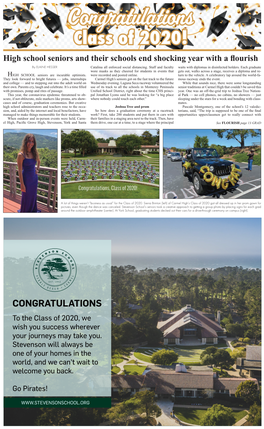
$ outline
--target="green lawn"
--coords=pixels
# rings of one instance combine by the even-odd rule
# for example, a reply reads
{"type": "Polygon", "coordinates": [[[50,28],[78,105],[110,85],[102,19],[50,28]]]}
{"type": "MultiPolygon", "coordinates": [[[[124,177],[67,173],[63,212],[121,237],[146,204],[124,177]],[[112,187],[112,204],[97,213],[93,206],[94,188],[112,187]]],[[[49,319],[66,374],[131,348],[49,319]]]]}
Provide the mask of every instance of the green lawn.
{"type": "Polygon", "coordinates": [[[61,198],[64,199],[159,199],[159,187],[155,187],[142,184],[139,182],[127,183],[119,181],[114,182],[106,181],[95,181],[91,182],[85,182],[69,183],[61,186],[61,198]],[[90,190],[87,191],[82,189],[86,187],[90,190]]]}
{"type": "Polygon", "coordinates": [[[128,375],[135,373],[137,373],[137,375],[139,375],[143,374],[143,373],[147,367],[147,366],[130,365],[126,365],[125,364],[124,369],[128,375]]]}
{"type": "MultiPolygon", "coordinates": [[[[204,409],[188,408],[189,409],[174,407],[174,412],[175,414],[180,420],[190,424],[199,425],[200,420],[203,416],[207,410],[204,409]]],[[[236,420],[236,422],[243,418],[247,413],[246,411],[233,411],[233,414],[236,420]]]]}
{"type": "MultiPolygon", "coordinates": [[[[179,356],[177,362],[180,362],[186,365],[200,365],[200,355],[208,345],[203,346],[205,347],[197,346],[183,347],[179,346],[169,347],[164,347],[164,349],[171,349],[175,351],[179,356]]],[[[158,348],[156,349],[151,348],[147,349],[142,348],[138,348],[134,354],[136,358],[145,362],[151,363],[151,357],[154,352],[158,350],[158,348]]]]}
{"type": "MultiPolygon", "coordinates": [[[[148,153],[148,155],[147,153],[145,157],[147,157],[159,159],[159,154],[154,154],[148,153]]],[[[143,156],[144,158],[144,155],[143,156]]]]}
{"type": "MultiPolygon", "coordinates": [[[[245,152],[234,155],[233,158],[234,158],[236,162],[248,162],[248,157],[246,153],[245,152]]],[[[261,154],[259,151],[258,154],[255,150],[255,154],[253,160],[253,165],[261,165],[261,154]]]]}
{"type": "MultiPolygon", "coordinates": [[[[194,365],[198,363],[199,365],[200,361],[200,355],[204,349],[203,348],[193,349],[192,347],[180,348],[176,348],[174,347],[172,348],[179,356],[177,361],[187,365],[194,365]]],[[[147,362],[151,362],[151,356],[144,354],[144,350],[140,349],[142,350],[138,352],[140,353],[134,353],[134,354],[136,358],[147,362]],[[137,356],[140,355],[141,357],[137,356]]]]}
{"type": "Polygon", "coordinates": [[[111,374],[118,374],[120,372],[120,368],[118,367],[112,367],[111,372],[111,374]]]}
{"type": "MultiPolygon", "coordinates": [[[[138,155],[132,156],[123,156],[119,157],[108,155],[96,155],[82,156],[82,154],[77,154],[76,158],[73,153],[62,153],[61,156],[61,162],[66,164],[68,160],[72,159],[73,160],[77,159],[80,160],[90,159],[95,160],[127,160],[131,161],[136,160],[141,160],[141,161],[145,160],[149,160],[149,163],[152,163],[152,160],[149,158],[144,157],[146,156],[136,156],[138,155]]],[[[158,154],[154,154],[150,157],[154,160],[160,156],[158,154]]]]}
{"type": "Polygon", "coordinates": [[[123,362],[124,359],[122,359],[124,358],[118,355],[114,355],[111,360],[111,364],[114,365],[118,364],[122,362],[123,362]]]}

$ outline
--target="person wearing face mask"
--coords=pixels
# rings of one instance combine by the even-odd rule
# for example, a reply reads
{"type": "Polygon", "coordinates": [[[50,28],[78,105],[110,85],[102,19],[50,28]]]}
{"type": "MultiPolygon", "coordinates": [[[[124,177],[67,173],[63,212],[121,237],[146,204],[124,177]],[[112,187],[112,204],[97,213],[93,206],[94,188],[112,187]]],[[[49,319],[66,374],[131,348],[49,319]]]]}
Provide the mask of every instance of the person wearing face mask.
{"type": "Polygon", "coordinates": [[[25,213],[34,212],[38,212],[37,207],[37,197],[38,175],[40,164],[40,159],[38,154],[35,136],[32,134],[27,134],[23,139],[21,148],[17,158],[18,170],[22,196],[21,199],[21,208],[17,212],[25,213]]]}

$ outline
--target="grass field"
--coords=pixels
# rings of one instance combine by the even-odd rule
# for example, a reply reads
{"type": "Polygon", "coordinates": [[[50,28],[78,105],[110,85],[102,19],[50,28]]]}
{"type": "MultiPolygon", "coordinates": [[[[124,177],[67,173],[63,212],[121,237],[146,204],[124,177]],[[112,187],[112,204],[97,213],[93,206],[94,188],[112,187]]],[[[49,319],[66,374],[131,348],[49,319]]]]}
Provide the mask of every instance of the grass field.
{"type": "MultiPolygon", "coordinates": [[[[151,179],[155,185],[159,185],[159,178],[155,176],[155,172],[159,174],[159,155],[154,154],[149,158],[142,156],[121,157],[105,156],[94,156],[84,157],[80,156],[74,157],[73,154],[66,154],[62,153],[61,166],[62,172],[66,168],[68,161],[73,160],[83,161],[87,160],[98,161],[129,161],[130,163],[134,161],[147,161],[148,164],[154,167],[153,172],[154,176],[152,179],[150,173],[140,173],[137,179],[135,173],[131,174],[131,182],[123,182],[120,178],[118,170],[112,177],[113,181],[93,180],[88,168],[87,177],[84,169],[80,169],[80,180],[75,183],[67,183],[61,186],[61,198],[64,199],[159,199],[159,190],[158,186],[152,186],[146,185],[151,179]],[[141,174],[146,174],[145,179],[141,174]],[[81,180],[84,178],[90,181],[81,180]],[[142,181],[137,180],[140,178],[142,181]]],[[[77,173],[77,169],[70,170],[73,174],[72,178],[66,171],[63,174],[67,181],[73,182],[77,173]]],[[[99,180],[102,174],[98,172],[95,174],[99,180]]],[[[65,179],[62,177],[62,183],[65,183],[65,179]]],[[[124,175],[123,179],[129,178],[124,175]]],[[[111,170],[106,173],[111,174],[111,170]]]]}
{"type": "MultiPolygon", "coordinates": [[[[248,157],[246,153],[242,153],[234,155],[233,154],[233,158],[234,158],[236,162],[248,162],[248,157]]],[[[261,165],[261,153],[259,152],[260,153],[255,153],[253,160],[253,165],[261,165]]]]}
{"type": "Polygon", "coordinates": [[[125,364],[124,369],[127,375],[134,374],[140,375],[143,374],[143,373],[147,367],[147,366],[130,365],[126,365],[125,364]]]}
{"type": "MultiPolygon", "coordinates": [[[[166,347],[166,349],[170,349],[175,351],[179,356],[177,362],[180,362],[186,365],[200,365],[200,355],[208,345],[203,347],[197,346],[183,347],[179,346],[173,347],[166,347]]],[[[155,351],[160,350],[160,348],[151,348],[147,349],[143,348],[138,348],[134,354],[136,358],[145,362],[151,363],[151,359],[152,355],[155,351]]]]}
{"type": "MultiPolygon", "coordinates": [[[[182,421],[190,424],[199,425],[200,420],[203,416],[207,410],[203,409],[189,408],[188,409],[175,407],[174,410],[175,415],[182,421]]],[[[244,417],[248,413],[245,411],[233,411],[233,414],[237,422],[244,417]]]]}
{"type": "Polygon", "coordinates": [[[123,361],[123,357],[116,355],[114,355],[111,360],[111,364],[114,365],[121,363],[123,361]]]}
{"type": "Polygon", "coordinates": [[[150,158],[156,159],[154,158],[159,159],[159,154],[155,154],[149,153],[145,156],[143,154],[143,157],[147,158],[151,157],[150,158]]]}
{"type": "Polygon", "coordinates": [[[119,367],[112,367],[111,372],[111,374],[117,374],[121,371],[119,367]]]}
{"type": "Polygon", "coordinates": [[[61,162],[62,168],[64,168],[69,160],[85,160],[89,159],[94,160],[107,160],[112,161],[116,160],[135,161],[133,160],[142,161],[148,161],[149,164],[159,167],[159,155],[157,154],[150,155],[144,156],[128,156],[116,157],[104,155],[105,156],[100,156],[96,155],[92,156],[88,156],[84,157],[79,154],[75,158],[73,154],[65,154],[63,153],[61,157],[61,162]]]}
{"type": "Polygon", "coordinates": [[[114,182],[102,181],[95,181],[91,182],[85,182],[69,183],[61,186],[61,198],[64,199],[159,199],[159,187],[155,187],[146,185],[136,182],[132,183],[128,183],[119,181],[114,182]],[[79,190],[82,188],[86,188],[86,187],[90,189],[88,191],[84,190],[79,190]]]}

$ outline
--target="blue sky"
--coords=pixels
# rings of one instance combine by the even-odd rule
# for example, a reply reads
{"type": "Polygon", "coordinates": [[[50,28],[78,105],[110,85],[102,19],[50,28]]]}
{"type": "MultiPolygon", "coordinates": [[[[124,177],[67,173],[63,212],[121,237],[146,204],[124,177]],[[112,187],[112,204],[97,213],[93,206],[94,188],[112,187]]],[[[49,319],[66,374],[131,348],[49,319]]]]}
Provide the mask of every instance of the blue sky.
{"type": "MultiPolygon", "coordinates": [[[[240,256],[244,258],[248,255],[261,257],[261,220],[257,218],[191,218],[187,219],[177,218],[136,219],[122,218],[104,218],[100,219],[72,218],[47,219],[41,218],[5,219],[4,226],[5,239],[14,240],[112,240],[112,255],[134,255],[143,254],[151,256],[164,255],[186,256],[195,255],[198,251],[199,256],[208,256],[217,258],[222,255],[240,256]]],[[[15,245],[12,254],[15,258],[15,245]]]]}
{"type": "Polygon", "coordinates": [[[4,129],[3,131],[4,135],[6,133],[30,133],[48,136],[56,138],[58,133],[57,129],[4,129]]]}
{"type": "MultiPolygon", "coordinates": [[[[135,134],[139,136],[141,136],[144,131],[149,131],[153,136],[157,135],[157,129],[147,129],[149,130],[143,129],[111,129],[113,130],[105,129],[85,129],[90,132],[91,132],[93,136],[97,139],[102,138],[106,139],[110,137],[114,137],[114,139],[116,139],[121,136],[127,134],[135,134]]],[[[68,134],[73,130],[71,129],[63,129],[63,131],[67,134],[68,134]]]]}
{"type": "MultiPolygon", "coordinates": [[[[240,147],[240,143],[235,140],[236,139],[228,140],[224,137],[222,139],[218,137],[216,133],[209,129],[165,129],[163,133],[163,144],[164,148],[168,148],[175,147],[181,149],[185,149],[193,147],[196,135],[201,136],[199,137],[207,136],[209,140],[209,145],[213,144],[226,146],[240,147]]],[[[246,140],[246,146],[250,146],[253,142],[254,143],[260,144],[260,137],[253,137],[249,136],[246,140]]]]}

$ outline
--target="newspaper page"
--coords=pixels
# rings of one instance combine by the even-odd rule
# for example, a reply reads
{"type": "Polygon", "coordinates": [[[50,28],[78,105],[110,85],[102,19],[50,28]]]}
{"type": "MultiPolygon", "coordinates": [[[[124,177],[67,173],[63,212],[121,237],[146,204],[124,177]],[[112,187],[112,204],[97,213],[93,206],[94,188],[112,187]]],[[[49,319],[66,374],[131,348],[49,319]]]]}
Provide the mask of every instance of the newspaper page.
{"type": "Polygon", "coordinates": [[[2,101],[3,177],[3,308],[4,426],[92,426],[197,425],[204,426],[261,425],[260,383],[261,377],[261,224],[262,213],[261,176],[262,85],[261,4],[222,2],[216,3],[151,4],[31,3],[3,3],[2,101]]]}

